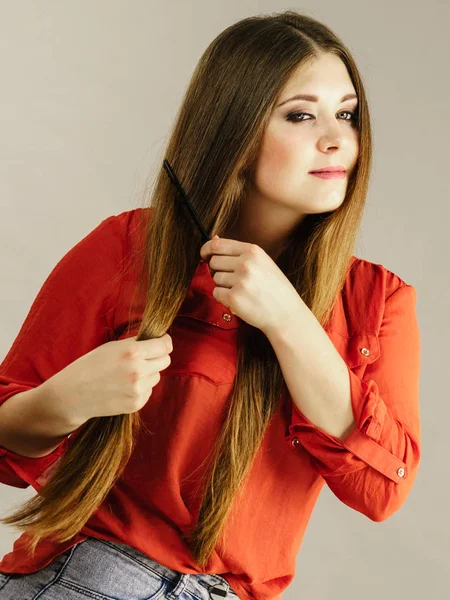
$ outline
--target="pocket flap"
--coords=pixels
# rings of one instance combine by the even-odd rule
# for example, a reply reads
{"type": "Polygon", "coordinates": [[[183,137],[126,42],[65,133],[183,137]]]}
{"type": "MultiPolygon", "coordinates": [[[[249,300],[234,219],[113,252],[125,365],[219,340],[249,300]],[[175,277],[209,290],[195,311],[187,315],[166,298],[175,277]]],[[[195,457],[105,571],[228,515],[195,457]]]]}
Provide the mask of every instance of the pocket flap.
{"type": "Polygon", "coordinates": [[[345,337],[332,330],[327,332],[331,340],[346,363],[349,368],[355,368],[361,365],[369,364],[376,360],[380,354],[379,340],[377,334],[363,333],[356,333],[349,337],[345,337]]]}

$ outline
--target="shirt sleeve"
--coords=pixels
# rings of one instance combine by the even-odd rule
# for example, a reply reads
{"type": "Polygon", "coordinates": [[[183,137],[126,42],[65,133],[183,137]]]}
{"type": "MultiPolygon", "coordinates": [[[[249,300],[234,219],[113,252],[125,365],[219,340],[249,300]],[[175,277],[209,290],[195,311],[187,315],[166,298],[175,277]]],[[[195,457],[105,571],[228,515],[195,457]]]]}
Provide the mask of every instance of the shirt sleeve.
{"type": "Polygon", "coordinates": [[[291,423],[288,428],[287,441],[294,452],[300,443],[309,453],[311,464],[325,480],[332,492],[348,506],[364,514],[374,521],[384,521],[402,506],[411,490],[417,474],[420,458],[419,375],[420,367],[420,336],[416,310],[416,291],[413,286],[403,283],[386,300],[383,318],[379,333],[380,355],[377,360],[368,365],[361,379],[348,367],[351,391],[351,399],[356,426],[343,441],[330,435],[310,422],[292,401],[291,423]]]}
{"type": "MultiPolygon", "coordinates": [[[[128,217],[126,212],[105,219],[66,253],[53,269],[41,287],[12,345],[0,366],[0,406],[7,400],[20,392],[35,388],[81,356],[108,341],[113,330],[113,315],[120,288],[120,266],[123,262],[124,248],[124,233],[128,217]]],[[[0,446],[0,482],[13,487],[25,488],[31,485],[38,490],[41,486],[38,480],[65,451],[68,445],[69,436],[54,450],[45,456],[34,458],[22,456],[0,446]]]]}

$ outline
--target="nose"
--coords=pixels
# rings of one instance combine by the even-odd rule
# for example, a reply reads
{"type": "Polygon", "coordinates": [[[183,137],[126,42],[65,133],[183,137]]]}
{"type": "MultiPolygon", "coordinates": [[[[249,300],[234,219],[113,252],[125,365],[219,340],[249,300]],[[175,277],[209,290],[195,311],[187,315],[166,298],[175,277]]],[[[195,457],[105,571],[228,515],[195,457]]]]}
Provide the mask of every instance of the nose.
{"type": "Polygon", "coordinates": [[[341,140],[340,135],[338,135],[332,136],[328,135],[322,137],[319,143],[321,150],[327,150],[332,147],[336,148],[340,148],[341,146],[341,140]]]}
{"type": "Polygon", "coordinates": [[[326,121],[322,129],[322,134],[320,135],[319,142],[321,149],[327,149],[331,147],[341,147],[342,139],[342,132],[339,126],[336,122],[335,118],[326,121]]]}

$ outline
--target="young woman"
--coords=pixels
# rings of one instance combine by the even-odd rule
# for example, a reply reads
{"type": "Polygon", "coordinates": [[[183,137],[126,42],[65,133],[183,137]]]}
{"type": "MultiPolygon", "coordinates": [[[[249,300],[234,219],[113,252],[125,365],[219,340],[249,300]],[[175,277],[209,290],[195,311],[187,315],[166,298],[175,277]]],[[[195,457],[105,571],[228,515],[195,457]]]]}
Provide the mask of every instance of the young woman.
{"type": "Polygon", "coordinates": [[[34,488],[39,493],[3,522],[25,530],[0,563],[0,599],[21,598],[199,598],[278,599],[294,578],[296,557],[316,499],[326,483],[339,500],[374,521],[384,521],[404,504],[416,477],[420,458],[419,383],[420,344],[414,287],[386,268],[352,255],[368,190],[372,154],[369,110],[361,76],[347,48],[327,26],[293,11],[243,19],[224,30],[207,48],[193,75],[165,153],[212,239],[204,244],[162,167],[149,205],[108,217],[66,254],[47,278],[0,370],[0,481],[9,486],[34,488]]]}

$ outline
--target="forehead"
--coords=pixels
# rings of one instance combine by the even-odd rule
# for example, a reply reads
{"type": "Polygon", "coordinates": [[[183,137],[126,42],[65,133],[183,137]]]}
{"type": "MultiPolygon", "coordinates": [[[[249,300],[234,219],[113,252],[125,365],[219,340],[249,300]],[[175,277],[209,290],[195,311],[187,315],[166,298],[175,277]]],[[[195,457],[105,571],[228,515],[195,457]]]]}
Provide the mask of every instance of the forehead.
{"type": "Polygon", "coordinates": [[[347,93],[356,92],[345,64],[338,56],[331,54],[323,54],[299,66],[293,73],[287,83],[279,94],[279,100],[283,100],[288,98],[297,93],[307,93],[319,96],[319,101],[323,97],[335,96],[338,100],[347,93]]]}

